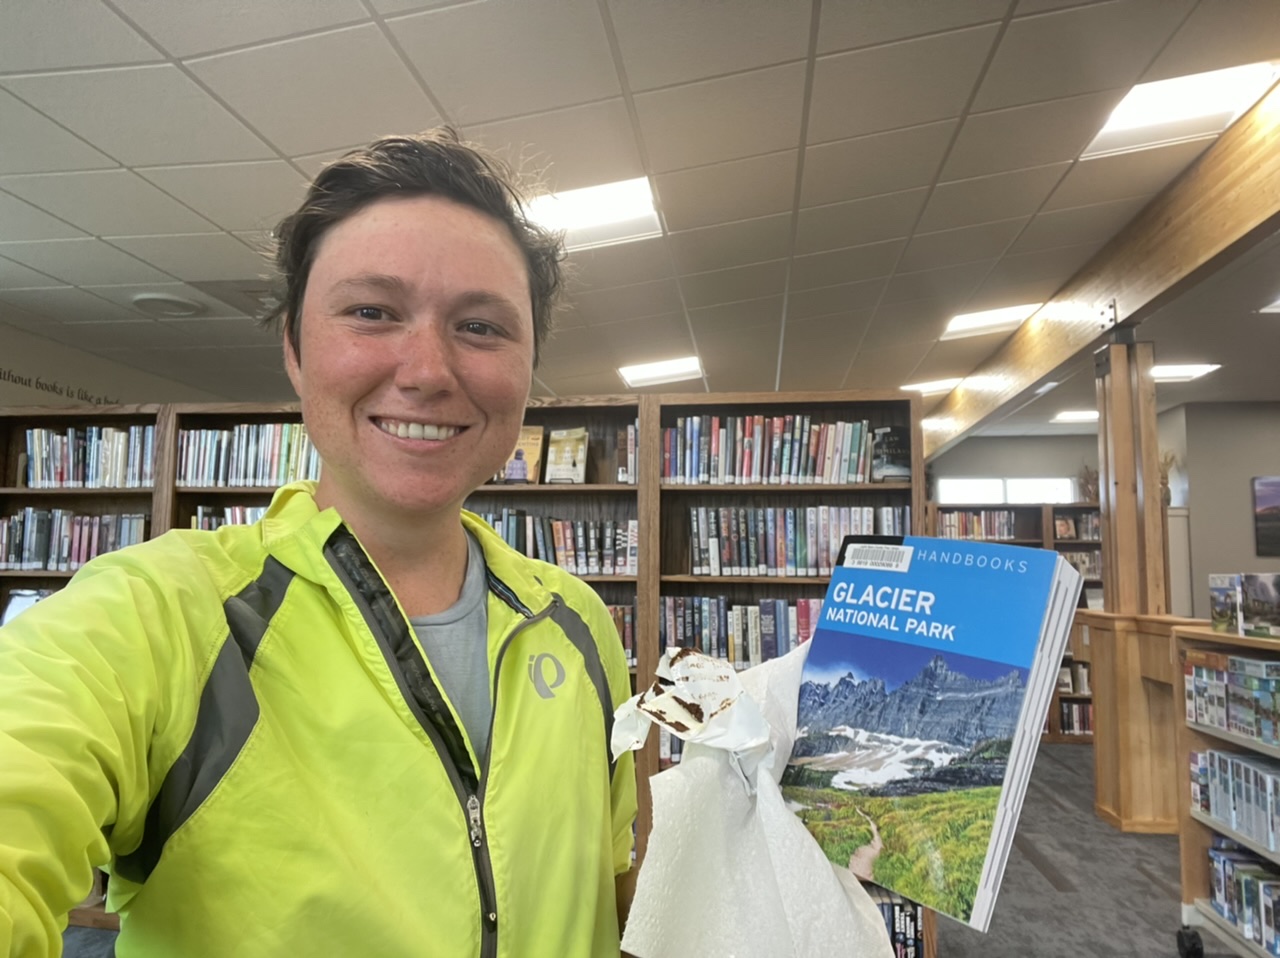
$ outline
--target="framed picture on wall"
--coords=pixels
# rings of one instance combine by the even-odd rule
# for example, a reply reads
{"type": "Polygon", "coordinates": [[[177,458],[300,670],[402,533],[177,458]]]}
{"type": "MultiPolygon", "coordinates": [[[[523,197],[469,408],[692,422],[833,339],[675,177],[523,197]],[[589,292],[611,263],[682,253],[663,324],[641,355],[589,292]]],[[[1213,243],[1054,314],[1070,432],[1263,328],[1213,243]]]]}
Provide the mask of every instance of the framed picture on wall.
{"type": "Polygon", "coordinates": [[[1280,477],[1257,477],[1253,479],[1253,501],[1256,553],[1260,557],[1272,556],[1280,558],[1280,477]]]}

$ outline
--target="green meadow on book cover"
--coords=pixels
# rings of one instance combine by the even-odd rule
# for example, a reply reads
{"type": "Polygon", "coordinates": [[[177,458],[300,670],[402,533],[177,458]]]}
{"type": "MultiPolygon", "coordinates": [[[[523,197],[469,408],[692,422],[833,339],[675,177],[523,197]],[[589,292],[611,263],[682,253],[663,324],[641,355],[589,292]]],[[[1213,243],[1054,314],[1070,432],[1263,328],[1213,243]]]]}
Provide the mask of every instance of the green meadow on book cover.
{"type": "Polygon", "coordinates": [[[782,782],[784,795],[834,864],[984,932],[989,924],[1081,586],[1080,575],[1054,551],[925,537],[884,538],[850,537],[834,571],[805,665],[798,700],[798,737],[782,782]]]}

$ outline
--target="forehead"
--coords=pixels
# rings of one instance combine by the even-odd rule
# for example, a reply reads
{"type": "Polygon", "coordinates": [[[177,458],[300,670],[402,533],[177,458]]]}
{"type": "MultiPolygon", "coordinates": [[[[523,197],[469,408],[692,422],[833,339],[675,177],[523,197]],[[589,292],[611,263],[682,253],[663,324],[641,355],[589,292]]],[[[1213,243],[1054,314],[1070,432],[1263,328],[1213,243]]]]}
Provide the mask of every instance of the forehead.
{"type": "Polygon", "coordinates": [[[445,197],[427,196],[385,198],[374,201],[330,227],[317,243],[310,280],[330,284],[354,275],[373,272],[396,275],[409,285],[426,284],[495,290],[528,301],[528,274],[525,259],[506,225],[494,217],[445,197]]]}

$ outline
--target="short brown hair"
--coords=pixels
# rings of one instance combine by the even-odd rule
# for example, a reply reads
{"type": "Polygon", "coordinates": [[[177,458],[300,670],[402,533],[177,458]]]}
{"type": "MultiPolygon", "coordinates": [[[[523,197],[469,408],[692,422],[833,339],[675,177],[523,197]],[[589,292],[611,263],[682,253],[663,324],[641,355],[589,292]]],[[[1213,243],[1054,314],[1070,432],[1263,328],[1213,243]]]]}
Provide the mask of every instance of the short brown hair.
{"type": "Polygon", "coordinates": [[[263,320],[271,324],[283,318],[284,332],[296,353],[300,352],[299,319],[308,279],[319,243],[330,228],[382,198],[439,195],[491,216],[506,225],[526,262],[533,319],[535,361],[551,330],[553,309],[562,284],[561,264],[565,256],[562,238],[526,219],[525,198],[515,183],[515,176],[501,161],[459,138],[455,131],[447,127],[412,135],[384,137],[351,152],[323,168],[311,184],[300,207],[280,222],[273,234],[275,263],[284,283],[284,298],[263,320]]]}

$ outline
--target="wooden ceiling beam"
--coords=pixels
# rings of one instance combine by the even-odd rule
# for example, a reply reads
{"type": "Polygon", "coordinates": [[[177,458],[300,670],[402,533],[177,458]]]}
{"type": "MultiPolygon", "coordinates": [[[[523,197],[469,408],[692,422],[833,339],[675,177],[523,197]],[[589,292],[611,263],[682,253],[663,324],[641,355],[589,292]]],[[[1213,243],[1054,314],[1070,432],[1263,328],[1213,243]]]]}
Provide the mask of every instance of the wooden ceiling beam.
{"type": "Polygon", "coordinates": [[[925,421],[924,444],[927,459],[940,454],[1069,361],[1101,343],[1113,324],[1136,324],[1280,227],[1280,87],[1278,83],[1094,256],[1064,287],[932,410],[925,421]]]}

